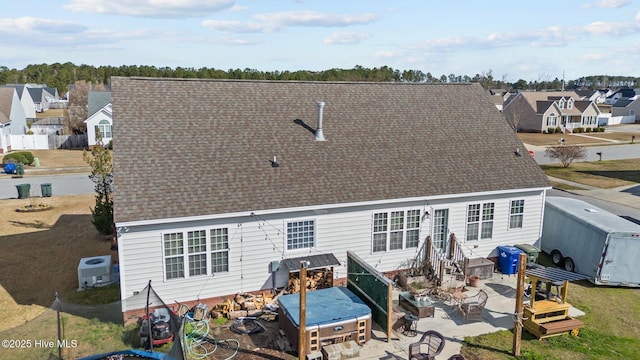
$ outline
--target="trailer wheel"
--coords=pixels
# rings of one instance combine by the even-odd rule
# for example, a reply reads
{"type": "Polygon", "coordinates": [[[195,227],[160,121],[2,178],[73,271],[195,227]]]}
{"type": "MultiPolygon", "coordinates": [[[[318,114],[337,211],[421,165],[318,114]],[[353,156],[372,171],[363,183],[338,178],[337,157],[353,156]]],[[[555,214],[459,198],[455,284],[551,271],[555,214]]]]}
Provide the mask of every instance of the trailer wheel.
{"type": "Polygon", "coordinates": [[[563,261],[563,257],[561,253],[557,250],[553,250],[550,255],[551,255],[551,259],[553,264],[556,266],[562,266],[563,261]]]}
{"type": "Polygon", "coordinates": [[[566,271],[573,272],[575,269],[575,265],[572,259],[570,258],[565,258],[564,261],[564,268],[566,271]]]}

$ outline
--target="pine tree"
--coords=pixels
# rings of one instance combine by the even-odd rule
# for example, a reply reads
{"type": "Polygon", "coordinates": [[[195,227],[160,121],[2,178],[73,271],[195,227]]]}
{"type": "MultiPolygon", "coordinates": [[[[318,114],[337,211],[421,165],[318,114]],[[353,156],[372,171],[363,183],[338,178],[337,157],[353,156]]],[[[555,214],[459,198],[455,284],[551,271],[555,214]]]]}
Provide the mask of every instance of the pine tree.
{"type": "Polygon", "coordinates": [[[90,153],[85,150],[83,153],[83,159],[91,166],[92,170],[89,176],[91,180],[95,183],[96,199],[95,207],[91,210],[93,218],[92,222],[95,227],[101,234],[110,235],[113,233],[113,166],[111,154],[109,150],[103,145],[102,138],[100,131],[96,131],[96,143],[90,153]]]}

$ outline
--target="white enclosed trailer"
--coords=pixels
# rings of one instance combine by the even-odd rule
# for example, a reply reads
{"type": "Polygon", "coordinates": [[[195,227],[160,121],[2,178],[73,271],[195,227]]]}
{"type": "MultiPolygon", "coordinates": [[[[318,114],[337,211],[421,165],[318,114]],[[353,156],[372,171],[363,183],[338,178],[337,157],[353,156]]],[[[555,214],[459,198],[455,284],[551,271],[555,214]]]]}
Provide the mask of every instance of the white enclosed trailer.
{"type": "Polygon", "coordinates": [[[554,264],[563,267],[568,271],[573,271],[588,276],[590,281],[598,285],[640,287],[640,225],[636,224],[588,203],[577,199],[557,197],[546,197],[541,244],[541,249],[550,255],[554,264]]]}

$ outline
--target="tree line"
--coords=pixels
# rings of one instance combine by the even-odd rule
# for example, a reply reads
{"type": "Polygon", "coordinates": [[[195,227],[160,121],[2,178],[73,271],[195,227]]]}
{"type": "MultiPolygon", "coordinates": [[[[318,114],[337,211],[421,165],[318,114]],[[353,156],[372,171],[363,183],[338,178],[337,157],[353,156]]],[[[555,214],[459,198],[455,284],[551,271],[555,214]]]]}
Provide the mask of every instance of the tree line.
{"type": "Polygon", "coordinates": [[[625,87],[640,88],[640,78],[625,76],[593,75],[567,81],[544,74],[539,75],[537,80],[528,80],[520,79],[515,82],[508,82],[504,74],[501,79],[495,78],[491,69],[471,76],[454,74],[435,76],[429,72],[425,73],[420,70],[399,70],[387,66],[368,68],[357,65],[351,69],[341,69],[335,68],[319,71],[300,70],[296,71],[262,71],[250,68],[225,70],[210,68],[157,67],[145,65],[100,66],[82,65],[68,63],[38,64],[29,65],[22,69],[9,68],[5,66],[0,66],[0,84],[22,84],[29,83],[46,84],[57,89],[60,94],[65,93],[71,84],[81,81],[85,81],[91,84],[101,84],[108,87],[112,76],[129,76],[175,78],[232,79],[265,80],[330,81],[410,82],[445,83],[479,82],[485,89],[501,89],[509,91],[522,90],[558,90],[620,88],[625,87]]]}

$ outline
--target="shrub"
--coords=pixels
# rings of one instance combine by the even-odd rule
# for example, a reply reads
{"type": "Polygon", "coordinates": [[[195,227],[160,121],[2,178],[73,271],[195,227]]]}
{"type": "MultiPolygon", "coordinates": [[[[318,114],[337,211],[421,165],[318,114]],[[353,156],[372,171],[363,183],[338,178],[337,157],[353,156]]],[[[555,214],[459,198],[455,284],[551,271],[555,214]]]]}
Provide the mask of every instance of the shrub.
{"type": "Polygon", "coordinates": [[[562,133],[562,131],[561,127],[556,127],[555,129],[555,133],[562,133]]]}
{"type": "Polygon", "coordinates": [[[586,133],[591,133],[592,132],[592,128],[589,127],[585,129],[586,133]]]}
{"type": "Polygon", "coordinates": [[[571,132],[576,133],[582,133],[584,132],[584,128],[580,127],[573,129],[573,131],[571,132]]]}
{"type": "Polygon", "coordinates": [[[605,132],[605,128],[603,127],[600,127],[596,128],[598,132],[605,132]]]}
{"type": "Polygon", "coordinates": [[[34,157],[32,153],[30,152],[23,151],[21,152],[17,152],[8,154],[3,157],[3,164],[6,164],[11,162],[14,163],[22,163],[27,165],[31,165],[34,161],[34,157]]]}

